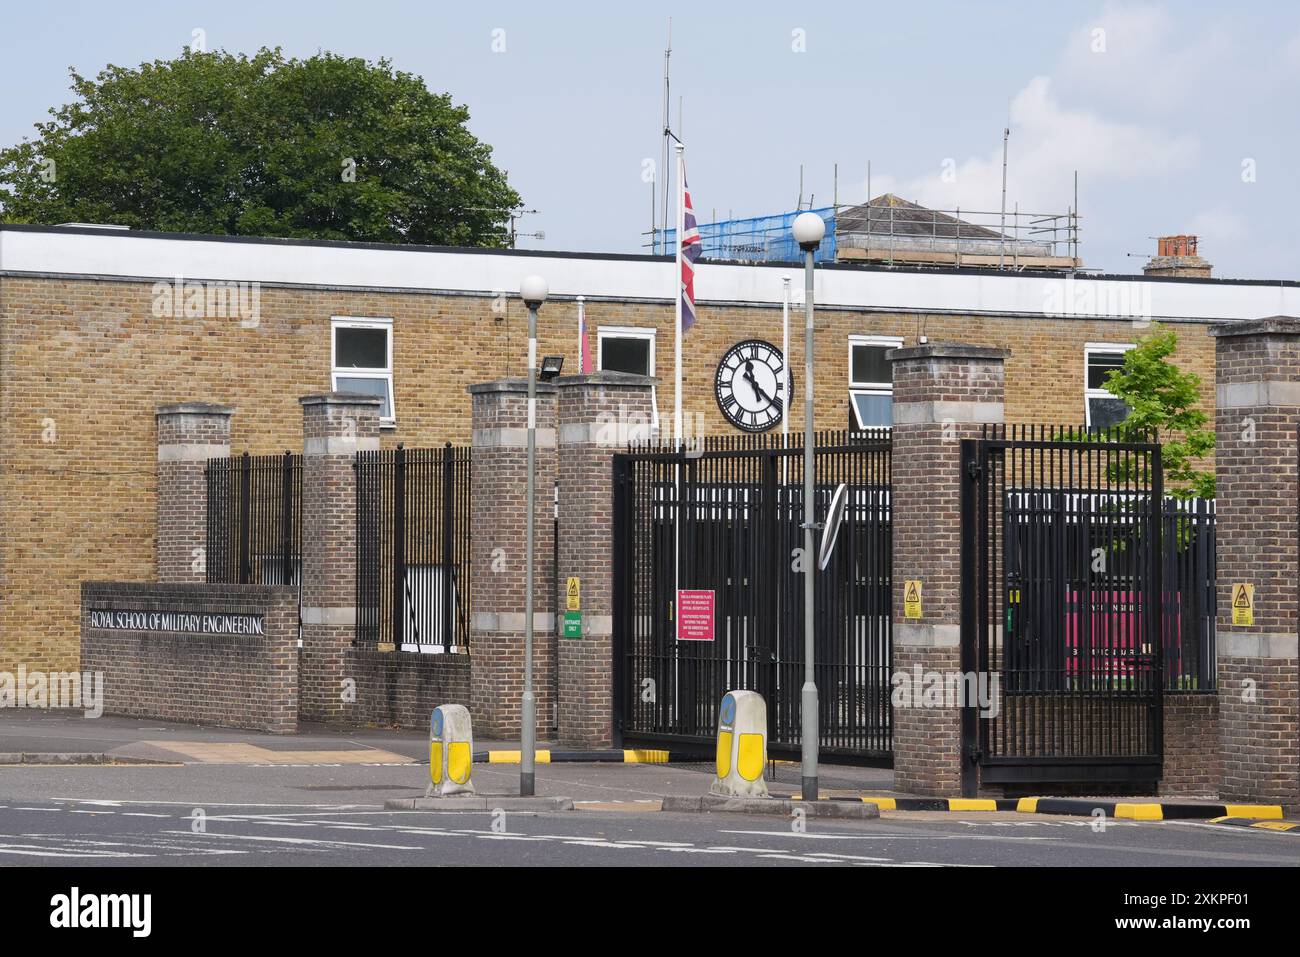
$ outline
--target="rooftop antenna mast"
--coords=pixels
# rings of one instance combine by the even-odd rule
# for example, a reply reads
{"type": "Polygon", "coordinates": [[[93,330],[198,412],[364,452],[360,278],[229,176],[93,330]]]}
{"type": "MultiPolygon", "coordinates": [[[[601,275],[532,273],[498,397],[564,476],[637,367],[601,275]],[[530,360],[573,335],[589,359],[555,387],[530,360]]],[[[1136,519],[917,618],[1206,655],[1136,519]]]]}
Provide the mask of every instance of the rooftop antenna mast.
{"type": "Polygon", "coordinates": [[[1002,185],[1000,231],[999,248],[999,270],[1004,267],[1005,226],[1006,220],[1006,191],[1008,144],[1010,131],[1009,126],[1004,128],[1002,174],[1002,185]]]}
{"type": "Polygon", "coordinates": [[[662,208],[660,232],[665,238],[668,229],[670,168],[669,162],[670,136],[670,70],[672,17],[668,21],[668,40],[664,55],[663,96],[662,101],[662,144],[660,174],[663,178],[662,195],[662,208]]]}

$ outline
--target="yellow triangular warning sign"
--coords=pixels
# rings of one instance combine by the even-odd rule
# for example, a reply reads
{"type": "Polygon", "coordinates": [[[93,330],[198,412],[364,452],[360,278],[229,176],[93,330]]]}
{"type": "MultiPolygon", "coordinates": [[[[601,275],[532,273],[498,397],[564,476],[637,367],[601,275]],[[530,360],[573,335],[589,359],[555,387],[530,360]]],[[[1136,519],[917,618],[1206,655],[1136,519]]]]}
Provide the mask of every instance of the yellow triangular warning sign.
{"type": "Polygon", "coordinates": [[[915,581],[908,581],[905,596],[905,602],[920,602],[919,590],[915,581]]]}
{"type": "Polygon", "coordinates": [[[1235,590],[1232,606],[1236,608],[1250,608],[1250,599],[1245,585],[1238,585],[1235,590]]]}

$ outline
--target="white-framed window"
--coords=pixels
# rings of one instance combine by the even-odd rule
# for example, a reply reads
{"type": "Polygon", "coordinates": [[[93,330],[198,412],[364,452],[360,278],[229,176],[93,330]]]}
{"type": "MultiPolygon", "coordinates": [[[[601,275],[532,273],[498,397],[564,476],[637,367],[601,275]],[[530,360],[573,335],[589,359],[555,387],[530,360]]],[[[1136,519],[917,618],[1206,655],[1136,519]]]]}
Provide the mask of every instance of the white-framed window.
{"type": "MultiPolygon", "coordinates": [[[[654,377],[656,373],[656,330],[651,328],[620,326],[598,326],[597,331],[597,368],[601,371],[614,371],[654,377]]],[[[652,399],[653,417],[651,427],[657,429],[659,424],[656,389],[652,386],[652,399]]]]}
{"type": "Polygon", "coordinates": [[[854,430],[892,426],[893,385],[890,364],[885,357],[886,352],[903,346],[903,338],[897,337],[855,334],[849,336],[849,428],[854,430]]]}
{"type": "Polygon", "coordinates": [[[396,421],[393,385],[393,324],[391,318],[369,318],[334,316],[331,320],[331,350],[332,386],[335,391],[358,392],[381,397],[380,420],[382,426],[394,426],[396,421]]]}
{"type": "Polygon", "coordinates": [[[1121,423],[1127,416],[1130,410],[1126,404],[1105,389],[1105,383],[1111,370],[1123,368],[1125,354],[1135,346],[1131,343],[1086,343],[1084,348],[1085,406],[1085,422],[1088,428],[1107,428],[1121,423]]]}

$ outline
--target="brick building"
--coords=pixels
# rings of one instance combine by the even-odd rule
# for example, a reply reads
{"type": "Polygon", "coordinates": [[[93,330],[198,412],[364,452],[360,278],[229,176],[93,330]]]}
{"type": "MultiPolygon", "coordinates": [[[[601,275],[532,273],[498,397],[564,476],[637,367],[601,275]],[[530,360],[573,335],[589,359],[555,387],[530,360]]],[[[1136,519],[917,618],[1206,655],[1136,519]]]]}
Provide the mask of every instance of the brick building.
{"type": "MultiPolygon", "coordinates": [[[[302,396],[335,390],[371,392],[381,398],[381,447],[469,443],[473,384],[525,374],[526,315],[515,291],[524,274],[545,275],[553,294],[541,312],[541,354],[566,356],[566,372],[576,371],[577,297],[582,296],[597,368],[659,377],[652,417],[672,422],[672,261],[662,257],[445,249],[139,233],[91,228],[0,226],[0,670],[78,666],[78,588],[83,579],[153,580],[158,443],[155,411],[168,403],[203,402],[233,407],[231,449],[259,454],[302,448],[302,396]]],[[[951,340],[1005,349],[1005,416],[1010,422],[1097,423],[1117,413],[1099,382],[1153,319],[1180,331],[1180,363],[1203,377],[1206,408],[1214,403],[1214,322],[1300,313],[1300,284],[1178,277],[1104,276],[889,267],[841,263],[818,267],[816,426],[821,429],[888,423],[891,387],[885,349],[951,340]]],[[[747,338],[782,344],[783,276],[800,296],[798,266],[703,263],[697,271],[700,322],[685,342],[685,408],[689,429],[715,435],[732,431],[715,398],[713,379],[726,349],[747,338]]],[[[789,361],[797,376],[804,362],[798,301],[792,311],[789,361]]],[[[803,428],[797,402],[789,428],[803,428]]]]}

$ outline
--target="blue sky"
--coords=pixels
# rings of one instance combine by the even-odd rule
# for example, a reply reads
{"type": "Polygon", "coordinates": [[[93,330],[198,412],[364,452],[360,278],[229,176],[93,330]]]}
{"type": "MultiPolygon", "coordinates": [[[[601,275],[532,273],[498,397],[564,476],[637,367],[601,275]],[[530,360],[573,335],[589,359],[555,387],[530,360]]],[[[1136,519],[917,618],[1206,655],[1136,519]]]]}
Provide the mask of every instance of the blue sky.
{"type": "Polygon", "coordinates": [[[531,209],[521,228],[547,235],[520,245],[548,249],[637,251],[650,224],[650,187],[642,180],[643,161],[659,158],[662,56],[668,17],[673,16],[673,100],[684,97],[683,135],[693,198],[702,219],[788,211],[798,200],[800,163],[805,165],[805,194],[829,202],[836,162],[841,202],[864,199],[867,161],[871,160],[873,194],[889,189],[934,207],[998,208],[1002,127],[1011,122],[1009,205],[1063,213],[1072,201],[1072,172],[1078,168],[1085,265],[1117,272],[1137,272],[1159,233],[1195,232],[1219,276],[1300,279],[1300,172],[1291,160],[1300,146],[1300,6],[1260,1],[1234,9],[1211,3],[978,3],[691,4],[366,2],[142,2],[7,5],[0,37],[0,143],[22,139],[50,106],[69,99],[67,67],[86,73],[177,54],[201,28],[208,47],[242,52],[279,44],[292,56],[324,50],[372,59],[385,56],[470,108],[472,131],[488,143],[531,209]]]}

